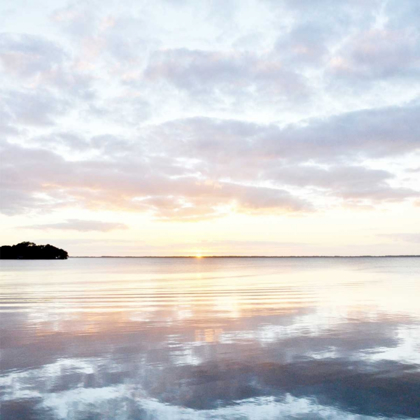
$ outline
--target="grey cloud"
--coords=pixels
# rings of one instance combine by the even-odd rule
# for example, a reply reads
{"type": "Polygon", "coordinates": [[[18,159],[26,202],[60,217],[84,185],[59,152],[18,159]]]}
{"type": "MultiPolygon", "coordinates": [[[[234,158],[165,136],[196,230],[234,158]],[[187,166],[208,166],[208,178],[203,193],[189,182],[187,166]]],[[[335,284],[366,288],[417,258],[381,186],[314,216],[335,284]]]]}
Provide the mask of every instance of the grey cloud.
{"type": "Polygon", "coordinates": [[[18,125],[43,126],[56,124],[56,118],[62,116],[69,108],[69,103],[64,99],[56,96],[45,90],[34,92],[28,90],[22,91],[7,91],[3,90],[2,95],[2,99],[0,102],[0,108],[6,115],[8,120],[18,125]]]}
{"type": "Polygon", "coordinates": [[[8,143],[6,143],[0,147],[2,164],[0,168],[0,184],[3,189],[13,189],[17,191],[30,191],[48,181],[52,182],[58,178],[66,171],[65,166],[65,160],[52,152],[40,149],[30,149],[8,143]]]}
{"type": "MultiPolygon", "coordinates": [[[[289,111],[291,106],[301,110],[316,106],[319,98],[336,99],[342,92],[336,85],[347,92],[355,90],[354,79],[381,80],[389,74],[404,73],[405,68],[416,66],[416,22],[408,17],[418,9],[412,2],[397,3],[380,1],[360,2],[348,2],[320,1],[315,8],[312,2],[303,1],[267,1],[257,7],[254,3],[248,7],[268,11],[277,18],[268,21],[263,33],[276,33],[277,42],[274,48],[250,49],[246,52],[230,51],[223,48],[210,50],[193,48],[187,41],[184,48],[166,46],[168,33],[160,34],[161,28],[151,19],[152,13],[145,5],[140,16],[127,7],[117,13],[106,4],[98,11],[83,5],[72,4],[55,12],[51,18],[85,43],[99,43],[101,52],[94,58],[106,68],[113,80],[122,84],[135,85],[141,90],[148,89],[153,91],[152,97],[160,96],[168,84],[179,92],[167,91],[173,96],[180,92],[188,94],[188,105],[208,109],[228,108],[232,112],[239,111],[246,101],[246,106],[278,106],[280,111],[289,111]],[[384,32],[399,34],[394,42],[381,41],[381,36],[369,38],[382,32],[376,30],[378,15],[385,13],[384,32]],[[302,71],[301,64],[318,74],[315,78],[307,77],[309,73],[302,71]],[[274,25],[280,18],[286,22],[274,25]],[[332,57],[330,69],[326,63],[332,57]],[[140,77],[145,66],[144,79],[140,77]]],[[[182,2],[183,6],[197,18],[197,23],[214,24],[223,39],[232,28],[226,28],[224,23],[226,12],[230,17],[229,26],[236,25],[240,28],[240,2],[234,2],[204,6],[207,13],[199,13],[193,2],[182,2]]],[[[246,40],[250,33],[240,33],[239,38],[246,40]]],[[[193,27],[184,29],[186,34],[191,36],[193,27]]],[[[150,112],[158,112],[159,105],[155,105],[150,112]]],[[[91,109],[102,109],[96,103],[91,109]]],[[[135,125],[135,117],[129,122],[135,125]]]]}
{"type": "Polygon", "coordinates": [[[417,134],[420,130],[419,114],[420,107],[417,103],[403,107],[392,107],[380,109],[365,110],[343,114],[321,120],[317,119],[310,120],[303,124],[293,124],[282,128],[274,124],[265,125],[239,121],[204,118],[195,118],[170,122],[156,128],[154,136],[164,143],[170,152],[193,157],[203,156],[214,161],[232,160],[233,155],[236,158],[252,157],[253,160],[264,159],[280,159],[291,162],[305,162],[310,160],[327,163],[340,163],[342,159],[354,161],[367,157],[372,158],[401,155],[420,149],[420,142],[417,134]]]}
{"type": "MultiPolygon", "coordinates": [[[[419,57],[416,5],[408,1],[337,2],[333,0],[320,0],[316,7],[308,0],[273,2],[268,0],[255,8],[262,13],[272,12],[266,28],[249,27],[248,33],[241,25],[240,2],[210,5],[203,15],[191,1],[184,4],[198,25],[206,23],[222,38],[197,40],[192,26],[183,29],[181,37],[173,42],[145,4],[137,15],[128,7],[118,13],[106,2],[97,10],[87,5],[72,4],[51,14],[51,19],[64,30],[55,41],[30,34],[1,34],[0,55],[5,76],[0,112],[2,133],[25,143],[27,148],[10,144],[3,146],[2,187],[6,198],[1,210],[10,214],[34,209],[76,205],[92,208],[122,209],[151,212],[158,218],[192,220],[218,216],[231,206],[243,212],[287,211],[291,212],[316,210],[305,196],[307,192],[320,198],[338,197],[345,203],[400,201],[418,195],[418,191],[402,187],[393,187],[396,176],[392,171],[368,169],[365,160],[400,157],[420,150],[419,101],[371,109],[375,85],[384,93],[401,82],[405,93],[415,92],[419,57]],[[67,131],[60,123],[61,117],[81,118],[82,124],[67,131]],[[228,28],[222,15],[227,8],[237,27],[228,28]],[[271,123],[249,123],[255,112],[271,123]],[[276,121],[287,122],[289,113],[301,122],[280,126],[276,121]],[[301,110],[320,108],[308,113],[317,117],[305,120],[301,110]],[[145,120],[158,121],[170,118],[175,120],[146,126],[145,120]],[[231,119],[215,119],[214,115],[235,116],[231,119]],[[353,96],[363,90],[363,98],[353,96]]],[[[389,103],[401,103],[400,99],[388,98],[389,103]]]]}
{"type": "Polygon", "coordinates": [[[260,214],[268,211],[272,213],[313,211],[313,207],[309,202],[293,195],[282,189],[258,187],[228,183],[207,184],[203,183],[188,183],[184,181],[179,182],[169,181],[167,196],[146,197],[138,202],[139,206],[151,209],[163,220],[199,220],[223,216],[224,212],[223,206],[234,206],[238,212],[260,214]]]}
{"type": "MultiPolygon", "coordinates": [[[[289,188],[317,188],[318,197],[339,197],[352,204],[397,201],[418,196],[419,191],[401,187],[393,189],[389,183],[395,177],[390,171],[367,169],[361,163],[363,158],[393,156],[418,150],[420,146],[416,134],[419,130],[417,117],[418,105],[404,107],[363,111],[335,117],[322,121],[310,121],[305,125],[294,125],[281,128],[275,125],[261,125],[239,121],[198,118],[174,121],[143,130],[142,140],[137,142],[109,135],[96,136],[81,146],[100,154],[97,158],[69,161],[52,152],[39,149],[28,149],[9,144],[4,147],[3,188],[7,190],[15,189],[28,195],[27,202],[41,193],[48,195],[51,205],[62,206],[76,203],[91,208],[125,209],[150,212],[165,220],[193,220],[221,216],[232,206],[238,211],[248,213],[313,211],[315,206],[289,188]],[[316,161],[324,166],[315,166],[316,161]]],[[[60,135],[61,141],[80,146],[80,138],[60,135]]],[[[25,203],[20,197],[18,202],[25,203]]]]}
{"type": "Polygon", "coordinates": [[[94,10],[81,3],[79,4],[70,2],[68,6],[56,10],[50,15],[50,19],[62,29],[73,36],[79,38],[77,37],[89,36],[93,35],[98,21],[98,17],[94,10]]]}
{"type": "Polygon", "coordinates": [[[52,42],[32,35],[24,34],[3,34],[0,34],[0,61],[5,72],[9,73],[25,78],[32,77],[44,72],[49,71],[55,66],[61,64],[65,57],[63,50],[58,46],[52,42]]]}
{"type": "Polygon", "coordinates": [[[38,209],[42,208],[46,212],[49,208],[49,201],[35,196],[23,190],[11,189],[1,186],[0,212],[6,215],[11,216],[27,211],[29,209],[38,209]]]}
{"type": "Polygon", "coordinates": [[[365,2],[351,2],[347,1],[337,2],[333,0],[321,0],[315,5],[309,0],[285,0],[283,1],[269,1],[270,7],[279,18],[289,17],[291,23],[287,26],[287,30],[279,30],[275,49],[281,56],[295,64],[305,64],[312,65],[318,70],[322,70],[324,64],[323,59],[327,58],[336,47],[352,34],[368,29],[373,25],[382,5],[381,0],[365,2]]]}
{"type": "Polygon", "coordinates": [[[67,132],[61,131],[57,131],[53,129],[50,133],[31,138],[30,143],[32,147],[39,147],[46,150],[60,152],[63,148],[72,151],[93,153],[100,154],[102,160],[111,160],[121,158],[122,155],[129,155],[135,148],[132,142],[121,136],[106,134],[93,136],[89,139],[85,134],[81,135],[76,131],[67,132]]]}
{"type": "Polygon", "coordinates": [[[353,37],[348,41],[331,61],[332,69],[337,75],[369,81],[373,79],[382,79],[392,77],[406,78],[409,77],[418,77],[420,73],[420,35],[408,30],[391,31],[385,29],[381,30],[371,30],[353,37]]]}
{"type": "Polygon", "coordinates": [[[275,49],[276,52],[282,60],[287,60],[288,63],[296,68],[297,65],[306,65],[310,66],[321,65],[329,57],[329,45],[337,34],[334,26],[329,27],[324,24],[310,22],[297,25],[286,35],[281,35],[276,42],[275,49]]]}
{"type": "Polygon", "coordinates": [[[420,69],[420,40],[418,12],[418,5],[412,1],[386,1],[378,0],[366,2],[357,1],[353,2],[348,1],[336,2],[328,0],[317,2],[316,8],[311,1],[304,0],[292,1],[288,0],[281,2],[271,2],[270,6],[275,10],[281,5],[277,12],[279,17],[286,13],[291,14],[293,21],[288,32],[279,32],[276,50],[284,60],[293,64],[295,69],[307,66],[322,77],[323,82],[322,93],[337,98],[341,95],[369,95],[373,92],[379,92],[386,85],[397,81],[407,87],[409,83],[419,87],[417,82],[420,69]]]}
{"type": "Polygon", "coordinates": [[[118,16],[112,16],[107,19],[109,24],[103,32],[103,36],[106,42],[106,49],[105,53],[111,57],[117,60],[118,64],[126,69],[125,65],[132,66],[134,64],[141,65],[146,58],[145,53],[158,48],[161,42],[158,38],[158,34],[155,34],[152,28],[150,27],[152,23],[145,16],[139,17],[130,16],[126,13],[118,16]]]}
{"type": "Polygon", "coordinates": [[[51,88],[59,90],[61,94],[87,99],[92,98],[93,94],[91,83],[93,79],[91,75],[82,74],[74,68],[73,58],[60,46],[48,40],[37,36],[25,34],[0,34],[0,61],[4,70],[5,75],[14,77],[23,82],[33,90],[35,86],[36,95],[38,93],[41,98],[43,94],[39,89],[51,88]]]}
{"type": "Polygon", "coordinates": [[[31,145],[34,146],[36,145],[42,148],[48,148],[48,150],[55,150],[58,148],[62,147],[69,150],[84,151],[88,150],[90,147],[89,141],[84,138],[80,135],[76,133],[72,132],[62,132],[60,131],[35,137],[31,139],[31,145]]]}
{"type": "Polygon", "coordinates": [[[283,97],[292,100],[306,97],[309,91],[304,77],[284,67],[280,61],[275,56],[246,53],[229,53],[181,49],[157,52],[153,54],[145,71],[145,77],[151,81],[163,80],[171,83],[179,89],[201,97],[217,95],[219,91],[223,94],[240,97],[247,94],[252,96],[252,90],[256,90],[257,94],[273,96],[278,99],[283,97]]]}
{"type": "Polygon", "coordinates": [[[4,109],[0,109],[0,135],[5,139],[19,133],[19,129],[15,126],[10,123],[10,116],[8,112],[3,108],[4,109]]]}
{"type": "Polygon", "coordinates": [[[420,5],[417,1],[409,0],[402,1],[398,0],[389,0],[383,3],[384,11],[388,19],[387,23],[388,27],[393,30],[403,28],[411,28],[418,33],[418,29],[420,26],[420,5]]]}
{"type": "Polygon", "coordinates": [[[310,166],[286,166],[277,168],[273,165],[275,167],[270,170],[262,172],[261,177],[276,180],[284,184],[299,186],[304,187],[313,186],[327,189],[331,195],[342,197],[346,199],[362,199],[382,201],[398,201],[405,198],[419,196],[420,192],[405,188],[393,188],[386,182],[395,176],[389,172],[382,170],[376,170],[368,169],[362,166],[333,166],[327,169],[310,166]]]}
{"type": "MultiPolygon", "coordinates": [[[[309,203],[283,190],[225,183],[201,181],[195,176],[173,177],[169,175],[175,168],[162,162],[162,173],[155,172],[152,159],[130,159],[126,157],[119,161],[66,161],[53,152],[37,149],[26,149],[19,146],[6,144],[3,148],[2,157],[7,164],[2,167],[1,184],[4,190],[12,189],[27,194],[27,200],[41,193],[46,194],[60,206],[76,202],[87,207],[94,207],[143,211],[152,211],[164,218],[194,219],[198,217],[214,216],[218,214],[217,207],[236,204],[240,211],[260,212],[268,209],[282,211],[304,211],[311,208],[309,203]]],[[[157,158],[158,168],[161,159],[157,158]]]]}
{"type": "Polygon", "coordinates": [[[129,149],[129,143],[125,140],[112,135],[99,135],[91,138],[90,143],[93,148],[96,148],[104,151],[106,155],[111,155],[117,153],[126,153],[129,149]]]}
{"type": "Polygon", "coordinates": [[[327,169],[321,167],[311,166],[297,166],[275,167],[270,170],[264,172],[264,177],[274,179],[279,179],[288,184],[304,186],[312,185],[327,188],[335,189],[344,187],[347,188],[356,188],[374,183],[381,183],[388,179],[394,177],[391,173],[384,170],[376,170],[368,169],[362,166],[333,166],[327,169]]]}
{"type": "Polygon", "coordinates": [[[92,220],[69,219],[64,222],[60,223],[45,224],[35,225],[22,226],[22,228],[27,229],[34,229],[47,230],[51,229],[58,230],[74,230],[82,232],[94,231],[98,231],[107,232],[112,230],[127,229],[127,225],[120,223],[104,222],[92,220]]]}
{"type": "Polygon", "coordinates": [[[283,0],[279,1],[271,1],[270,4],[276,11],[276,6],[281,6],[277,10],[277,15],[281,17],[285,12],[291,14],[294,27],[318,25],[321,21],[324,33],[330,32],[329,38],[335,38],[336,44],[345,37],[361,30],[364,30],[374,25],[378,15],[385,2],[383,0],[359,1],[347,1],[337,2],[333,0],[320,0],[316,5],[310,0],[283,0]]]}
{"type": "Polygon", "coordinates": [[[232,198],[236,198],[242,207],[250,212],[265,209],[273,211],[277,209],[282,209],[285,211],[297,212],[298,211],[312,210],[312,206],[304,200],[300,199],[284,190],[273,188],[253,187],[240,185],[226,184],[222,184],[222,189],[227,190],[227,194],[232,196],[232,198]]]}
{"type": "Polygon", "coordinates": [[[414,151],[420,149],[420,144],[417,134],[420,128],[420,124],[417,117],[420,107],[416,104],[404,107],[392,107],[381,109],[363,110],[331,117],[325,120],[311,121],[305,126],[290,126],[280,132],[278,139],[269,138],[265,140],[269,148],[274,152],[288,154],[285,145],[286,138],[291,147],[291,156],[302,157],[324,160],[332,160],[342,157],[350,158],[395,156],[414,151]]]}

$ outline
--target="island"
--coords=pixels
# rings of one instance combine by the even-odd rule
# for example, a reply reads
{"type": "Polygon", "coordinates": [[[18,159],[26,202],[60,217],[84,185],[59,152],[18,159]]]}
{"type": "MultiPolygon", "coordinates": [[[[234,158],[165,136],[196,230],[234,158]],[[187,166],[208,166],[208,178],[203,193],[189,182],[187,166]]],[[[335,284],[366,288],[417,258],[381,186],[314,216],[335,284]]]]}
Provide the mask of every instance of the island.
{"type": "Polygon", "coordinates": [[[31,242],[22,242],[15,245],[10,246],[6,245],[0,247],[0,259],[60,259],[60,260],[68,258],[68,253],[64,250],[53,246],[49,244],[45,245],[37,245],[31,242]]]}

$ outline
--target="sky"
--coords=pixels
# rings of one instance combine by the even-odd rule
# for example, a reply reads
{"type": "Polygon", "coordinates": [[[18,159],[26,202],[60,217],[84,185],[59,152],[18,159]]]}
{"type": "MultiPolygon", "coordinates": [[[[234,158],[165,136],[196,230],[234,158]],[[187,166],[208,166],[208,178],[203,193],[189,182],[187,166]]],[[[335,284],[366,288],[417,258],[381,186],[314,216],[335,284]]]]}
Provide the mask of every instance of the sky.
{"type": "Polygon", "coordinates": [[[381,255],[420,254],[420,2],[416,0],[217,0],[91,1],[3,0],[0,5],[0,233],[2,245],[29,240],[40,244],[49,243],[66,249],[71,256],[130,255],[381,255]]]}

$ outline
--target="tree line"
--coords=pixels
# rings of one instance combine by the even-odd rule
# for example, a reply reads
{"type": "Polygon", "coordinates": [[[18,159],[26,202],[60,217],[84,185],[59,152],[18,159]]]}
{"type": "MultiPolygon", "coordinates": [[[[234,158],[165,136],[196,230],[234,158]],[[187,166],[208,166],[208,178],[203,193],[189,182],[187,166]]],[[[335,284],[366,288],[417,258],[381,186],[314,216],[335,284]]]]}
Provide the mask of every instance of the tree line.
{"type": "Polygon", "coordinates": [[[49,244],[45,245],[37,245],[31,242],[22,242],[15,245],[10,246],[6,245],[0,247],[0,259],[67,259],[68,255],[67,251],[53,246],[49,244]]]}

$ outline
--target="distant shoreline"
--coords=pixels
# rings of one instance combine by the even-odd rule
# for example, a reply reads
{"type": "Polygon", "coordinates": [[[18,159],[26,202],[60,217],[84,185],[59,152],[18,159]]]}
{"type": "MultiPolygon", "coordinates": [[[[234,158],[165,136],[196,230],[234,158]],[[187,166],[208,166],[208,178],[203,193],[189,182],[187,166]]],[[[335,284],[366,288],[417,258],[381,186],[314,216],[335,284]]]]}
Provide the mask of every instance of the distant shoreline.
{"type": "Polygon", "coordinates": [[[371,255],[347,256],[336,255],[338,256],[329,256],[325,255],[321,256],[238,256],[234,255],[230,256],[221,256],[217,255],[209,256],[201,256],[199,257],[191,255],[192,256],[69,256],[69,258],[80,258],[111,259],[255,259],[259,258],[276,259],[308,259],[337,258],[420,258],[420,255],[377,255],[379,256],[371,255]]]}

